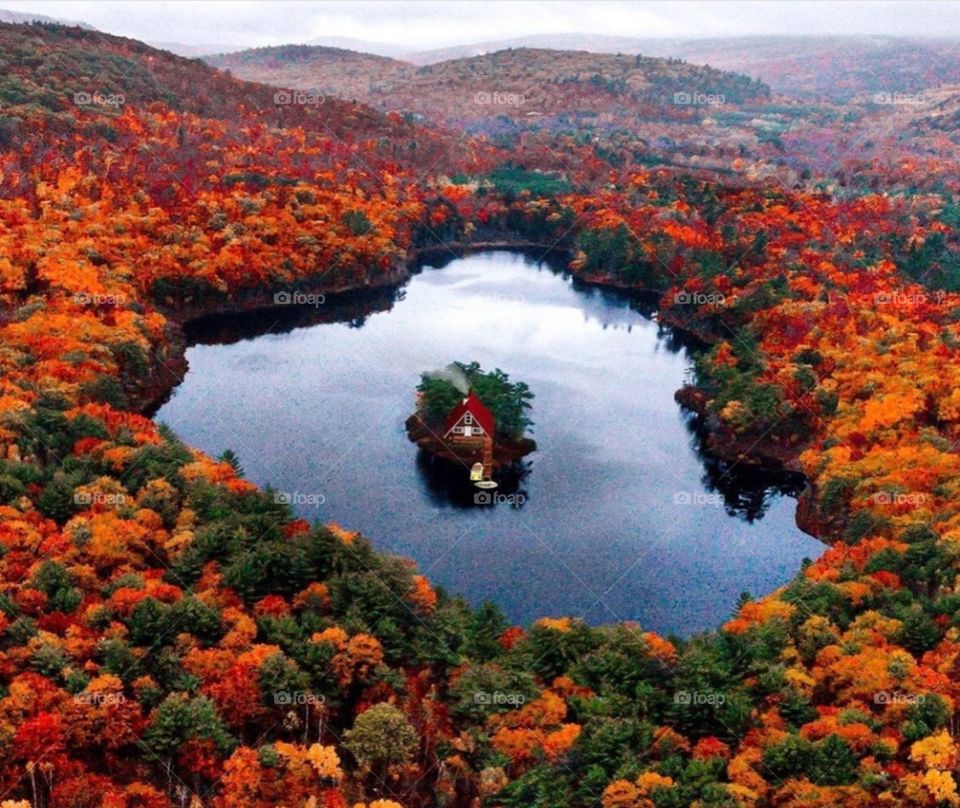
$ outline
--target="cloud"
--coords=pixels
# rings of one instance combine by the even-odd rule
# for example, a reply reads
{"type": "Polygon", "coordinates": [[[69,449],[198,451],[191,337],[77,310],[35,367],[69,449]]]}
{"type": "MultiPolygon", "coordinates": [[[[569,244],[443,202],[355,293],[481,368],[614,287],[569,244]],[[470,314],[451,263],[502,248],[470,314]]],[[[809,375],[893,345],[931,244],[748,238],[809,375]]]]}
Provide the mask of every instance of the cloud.
{"type": "Polygon", "coordinates": [[[71,0],[2,0],[2,6],[13,10],[86,21],[101,30],[145,40],[181,42],[192,45],[215,43],[257,46],[307,41],[322,36],[336,36],[390,43],[414,50],[548,33],[596,33],[622,36],[695,38],[751,35],[844,34],[937,36],[946,31],[960,31],[960,4],[944,2],[876,2],[872,0],[774,0],[760,3],[747,0],[685,0],[667,3],[656,0],[603,0],[588,3],[557,0],[465,0],[394,2],[390,0],[333,0],[326,2],[279,0],[198,0],[176,3],[155,0],[82,2],[71,0]]]}

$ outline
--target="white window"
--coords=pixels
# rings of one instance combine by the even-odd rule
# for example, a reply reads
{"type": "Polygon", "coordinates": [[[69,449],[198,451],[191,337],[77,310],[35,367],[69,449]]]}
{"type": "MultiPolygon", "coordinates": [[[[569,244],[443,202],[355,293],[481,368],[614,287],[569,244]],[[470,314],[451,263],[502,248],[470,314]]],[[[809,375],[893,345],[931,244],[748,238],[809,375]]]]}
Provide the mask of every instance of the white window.
{"type": "Polygon", "coordinates": [[[464,423],[470,426],[473,422],[473,417],[471,413],[466,413],[464,417],[464,423]]]}

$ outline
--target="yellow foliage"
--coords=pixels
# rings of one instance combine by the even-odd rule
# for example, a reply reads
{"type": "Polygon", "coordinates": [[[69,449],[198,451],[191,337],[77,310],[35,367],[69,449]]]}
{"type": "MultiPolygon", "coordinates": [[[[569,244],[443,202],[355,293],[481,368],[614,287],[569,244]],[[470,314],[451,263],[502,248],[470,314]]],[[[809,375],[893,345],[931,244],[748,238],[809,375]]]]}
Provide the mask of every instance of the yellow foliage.
{"type": "Polygon", "coordinates": [[[646,771],[639,775],[636,781],[636,784],[642,794],[650,794],[654,789],[661,788],[671,788],[674,784],[673,779],[668,776],[660,775],[659,773],[651,771],[646,771]]]}
{"type": "Polygon", "coordinates": [[[923,406],[923,394],[917,390],[910,390],[902,393],[891,393],[868,400],[865,404],[861,427],[866,433],[877,428],[890,426],[912,415],[923,406]]]}
{"type": "Polygon", "coordinates": [[[960,801],[958,797],[956,784],[951,773],[930,768],[923,776],[923,784],[929,792],[934,801],[938,804],[946,803],[950,805],[957,805],[960,801]]]}
{"type": "Polygon", "coordinates": [[[571,620],[569,617],[557,618],[544,617],[537,620],[534,625],[543,628],[553,630],[563,633],[569,632],[571,628],[571,620]]]}
{"type": "Polygon", "coordinates": [[[315,632],[311,637],[311,641],[315,643],[329,643],[340,649],[347,643],[348,636],[345,630],[338,626],[334,626],[319,632],[315,632]]]}
{"type": "Polygon", "coordinates": [[[937,769],[951,769],[957,765],[957,747],[953,740],[945,730],[941,731],[916,742],[910,748],[910,759],[921,764],[926,768],[937,769]]]}
{"type": "Polygon", "coordinates": [[[604,791],[602,797],[602,804],[603,808],[636,808],[640,794],[638,788],[632,783],[626,780],[617,780],[607,786],[604,791]]]}

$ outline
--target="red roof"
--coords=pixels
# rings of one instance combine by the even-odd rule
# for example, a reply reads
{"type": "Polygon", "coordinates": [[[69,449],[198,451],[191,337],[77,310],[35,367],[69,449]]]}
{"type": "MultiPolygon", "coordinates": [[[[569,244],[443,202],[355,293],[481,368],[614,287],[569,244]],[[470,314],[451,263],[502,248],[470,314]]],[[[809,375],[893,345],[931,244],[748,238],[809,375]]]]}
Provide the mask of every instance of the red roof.
{"type": "Polygon", "coordinates": [[[446,421],[445,432],[449,431],[461,418],[467,412],[471,413],[476,423],[482,427],[487,434],[493,436],[495,432],[495,420],[493,415],[477,396],[471,391],[449,414],[446,421]]]}

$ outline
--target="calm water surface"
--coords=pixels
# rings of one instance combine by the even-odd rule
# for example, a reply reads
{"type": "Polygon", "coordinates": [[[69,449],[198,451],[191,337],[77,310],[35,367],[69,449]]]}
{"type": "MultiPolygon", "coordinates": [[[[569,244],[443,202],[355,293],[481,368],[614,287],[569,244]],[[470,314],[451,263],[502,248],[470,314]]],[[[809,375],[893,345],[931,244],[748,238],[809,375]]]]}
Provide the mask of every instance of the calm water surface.
{"type": "Polygon", "coordinates": [[[380,549],[411,557],[432,580],[476,603],[489,598],[521,624],[543,615],[576,614],[596,623],[635,619],[648,629],[685,634],[716,626],[729,615],[742,590],[761,595],[792,578],[804,557],[817,557],[824,547],[794,525],[796,481],[756,480],[703,454],[695,429],[672,398],[690,372],[691,354],[671,333],[619,295],[576,287],[569,278],[517,253],[492,252],[454,260],[442,268],[426,267],[397,293],[327,305],[318,310],[298,306],[202,323],[192,330],[187,378],[156,416],[189,443],[215,455],[230,447],[238,454],[248,479],[294,495],[301,516],[360,530],[380,549]],[[412,411],[419,373],[456,361],[478,360],[485,369],[501,368],[535,392],[532,414],[538,450],[528,457],[529,471],[513,492],[526,498],[522,506],[474,506],[472,490],[429,462],[407,439],[403,424],[412,411]]]}

